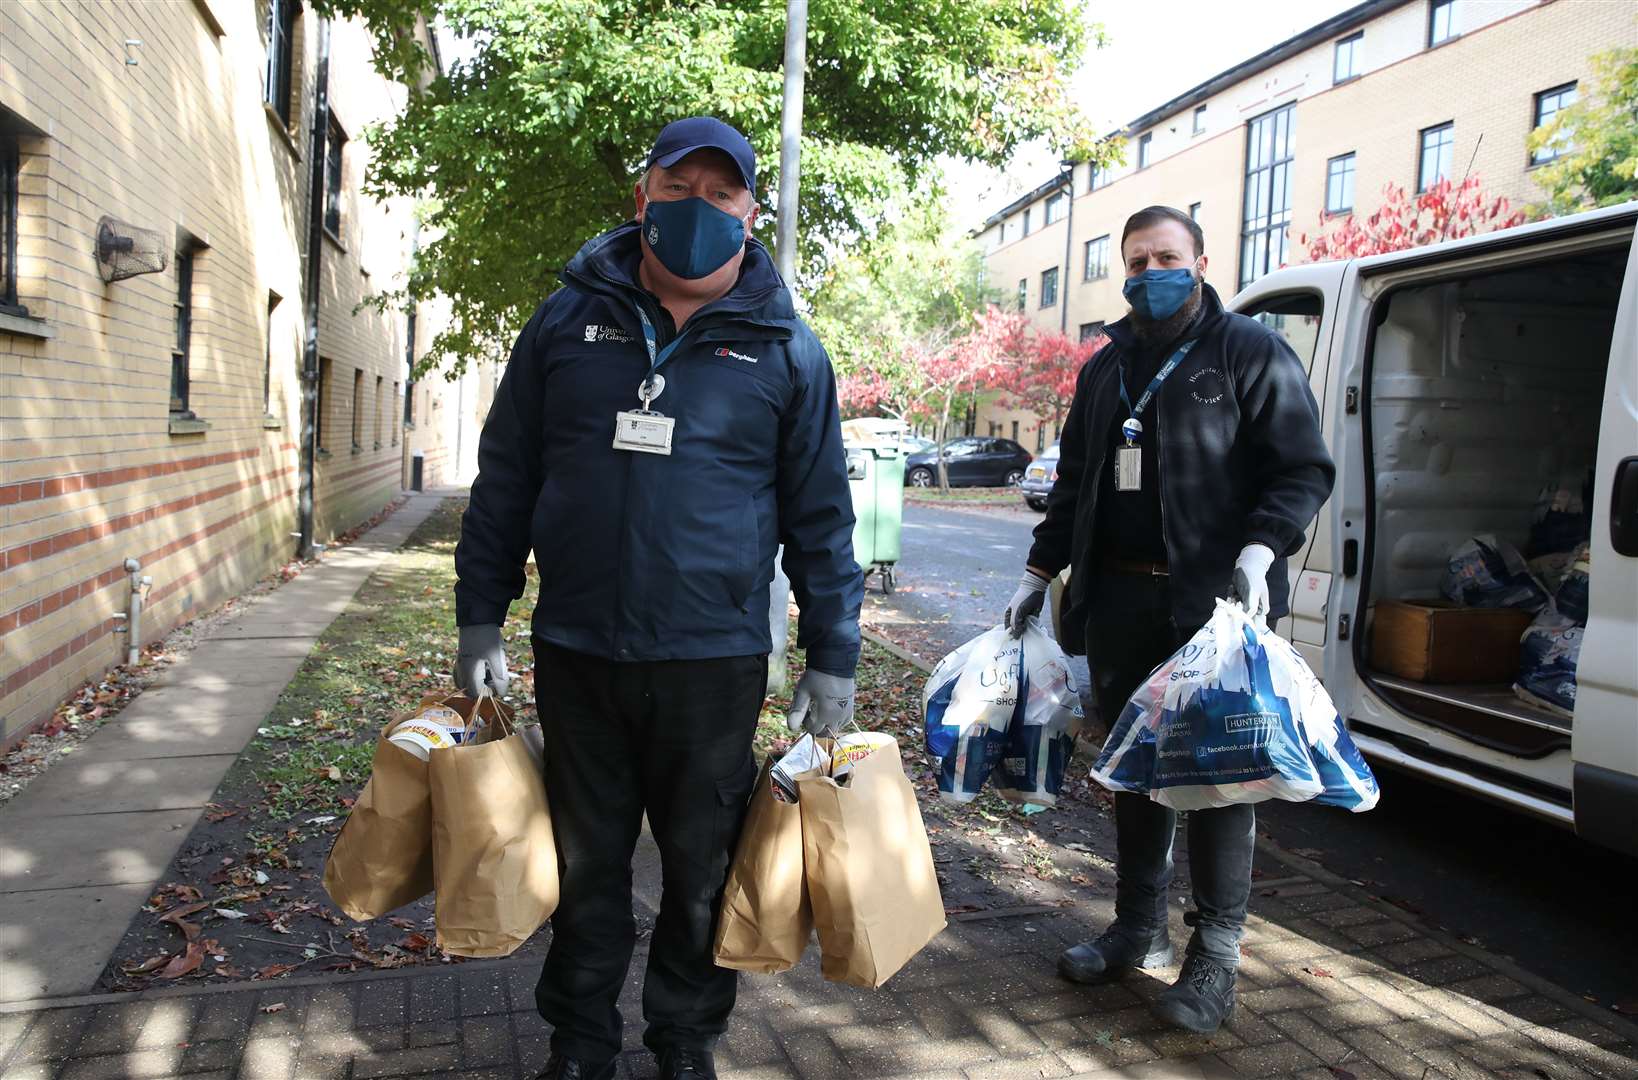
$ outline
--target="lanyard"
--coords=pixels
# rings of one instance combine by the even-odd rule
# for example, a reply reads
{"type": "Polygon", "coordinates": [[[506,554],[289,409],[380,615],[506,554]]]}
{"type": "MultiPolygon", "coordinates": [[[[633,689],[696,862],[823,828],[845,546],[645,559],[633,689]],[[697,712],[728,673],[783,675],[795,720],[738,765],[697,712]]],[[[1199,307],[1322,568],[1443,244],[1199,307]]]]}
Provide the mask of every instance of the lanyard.
{"type": "Polygon", "coordinates": [[[1129,399],[1124,377],[1124,371],[1119,372],[1120,396],[1132,419],[1136,419],[1165,380],[1181,363],[1198,339],[1194,339],[1181,346],[1157,373],[1134,406],[1129,399]]]}
{"type": "Polygon", "coordinates": [[[640,305],[636,308],[641,324],[642,330],[651,364],[649,371],[650,380],[667,361],[678,346],[682,343],[685,333],[680,333],[669,343],[663,347],[657,347],[657,333],[652,322],[640,305]]]}

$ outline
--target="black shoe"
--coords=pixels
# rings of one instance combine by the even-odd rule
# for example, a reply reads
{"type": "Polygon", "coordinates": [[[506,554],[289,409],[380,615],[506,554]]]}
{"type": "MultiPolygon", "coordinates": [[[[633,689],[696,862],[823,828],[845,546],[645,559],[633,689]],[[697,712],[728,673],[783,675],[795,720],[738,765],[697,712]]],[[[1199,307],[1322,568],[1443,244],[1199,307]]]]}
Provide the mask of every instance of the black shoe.
{"type": "Polygon", "coordinates": [[[712,1052],[698,1047],[676,1046],[663,1048],[658,1052],[659,1070],[659,1080],[717,1080],[712,1052]]]}
{"type": "Polygon", "coordinates": [[[595,1067],[574,1058],[563,1055],[554,1050],[550,1054],[544,1070],[538,1074],[536,1080],[613,1080],[616,1068],[612,1061],[595,1067]]]}
{"type": "Polygon", "coordinates": [[[1155,1007],[1157,1013],[1171,1024],[1195,1033],[1208,1034],[1215,1032],[1232,1012],[1235,1004],[1236,971],[1232,968],[1199,954],[1191,953],[1186,957],[1177,981],[1160,995],[1155,1007]]]}
{"type": "Polygon", "coordinates": [[[1059,974],[1070,981],[1086,984],[1103,982],[1131,968],[1147,969],[1170,966],[1175,960],[1175,953],[1164,926],[1152,934],[1133,936],[1112,925],[1097,939],[1072,946],[1060,955],[1058,965],[1059,974]]]}

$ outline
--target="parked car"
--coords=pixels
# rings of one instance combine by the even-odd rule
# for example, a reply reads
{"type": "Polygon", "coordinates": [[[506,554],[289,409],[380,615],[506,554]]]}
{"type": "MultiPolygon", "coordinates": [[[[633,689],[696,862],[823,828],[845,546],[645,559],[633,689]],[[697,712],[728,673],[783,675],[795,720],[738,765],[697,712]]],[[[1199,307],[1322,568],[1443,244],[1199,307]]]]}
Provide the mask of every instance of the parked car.
{"type": "MultiPolygon", "coordinates": [[[[1020,444],[1009,439],[982,437],[961,437],[945,443],[945,457],[951,486],[1017,486],[1022,480],[1032,457],[1020,444]]],[[[922,488],[936,486],[938,482],[938,455],[936,447],[909,455],[906,460],[906,485],[922,488]]]]}
{"type": "Polygon", "coordinates": [[[906,435],[898,438],[898,444],[902,452],[907,455],[920,453],[935,449],[937,444],[934,440],[914,435],[906,435]]]}
{"type": "Polygon", "coordinates": [[[1054,443],[1028,466],[1020,486],[1024,500],[1030,508],[1039,511],[1045,511],[1048,496],[1056,479],[1059,456],[1059,444],[1054,443]]]}

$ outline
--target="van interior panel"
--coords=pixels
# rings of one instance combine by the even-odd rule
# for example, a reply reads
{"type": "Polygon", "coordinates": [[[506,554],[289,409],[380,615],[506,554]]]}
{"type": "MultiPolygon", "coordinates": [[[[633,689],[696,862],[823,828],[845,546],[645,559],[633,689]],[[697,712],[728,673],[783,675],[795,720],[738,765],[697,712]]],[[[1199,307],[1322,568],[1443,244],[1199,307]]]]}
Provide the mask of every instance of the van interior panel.
{"type": "MultiPolygon", "coordinates": [[[[1459,279],[1402,287],[1385,296],[1370,363],[1369,408],[1375,515],[1368,601],[1439,598],[1441,579],[1455,550],[1474,536],[1491,533],[1523,550],[1544,491],[1558,484],[1582,493],[1596,461],[1600,410],[1626,254],[1624,246],[1459,279]]],[[[1487,746],[1523,757],[1538,757],[1567,745],[1570,719],[1520,701],[1508,683],[1430,686],[1369,671],[1368,634],[1362,647],[1363,674],[1404,713],[1487,746]]]]}

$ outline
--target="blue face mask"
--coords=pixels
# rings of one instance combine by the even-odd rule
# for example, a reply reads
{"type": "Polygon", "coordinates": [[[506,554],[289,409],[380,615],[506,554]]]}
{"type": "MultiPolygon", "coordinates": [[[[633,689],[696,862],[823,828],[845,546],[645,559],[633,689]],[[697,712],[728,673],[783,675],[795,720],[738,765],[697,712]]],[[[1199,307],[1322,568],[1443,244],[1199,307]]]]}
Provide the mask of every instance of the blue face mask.
{"type": "Polygon", "coordinates": [[[1167,319],[1181,308],[1195,288],[1196,282],[1192,268],[1150,269],[1137,276],[1125,279],[1123,294],[1139,317],[1151,322],[1167,319]]]}
{"type": "Polygon", "coordinates": [[[702,278],[719,269],[743,248],[745,240],[743,220],[712,205],[702,198],[693,197],[675,201],[648,201],[642,227],[644,241],[668,271],[685,280],[702,278]]]}

